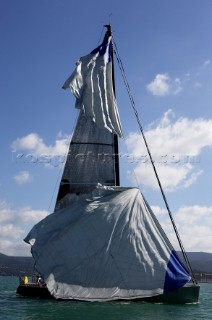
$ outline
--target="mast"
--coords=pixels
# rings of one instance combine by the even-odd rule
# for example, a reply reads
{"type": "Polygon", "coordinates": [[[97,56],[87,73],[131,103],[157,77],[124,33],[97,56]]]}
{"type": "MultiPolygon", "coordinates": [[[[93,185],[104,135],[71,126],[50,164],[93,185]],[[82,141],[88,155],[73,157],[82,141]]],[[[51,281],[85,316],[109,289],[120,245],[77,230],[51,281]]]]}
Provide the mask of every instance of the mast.
{"type": "MultiPolygon", "coordinates": [[[[116,180],[115,183],[116,186],[120,186],[120,176],[119,159],[119,152],[118,141],[118,137],[115,133],[114,135],[114,160],[116,180]]],[[[115,83],[114,65],[114,57],[113,42],[111,42],[111,48],[110,46],[111,51],[112,67],[112,75],[113,87],[114,95],[116,98],[115,83]]],[[[105,26],[107,29],[106,35],[104,36],[112,37],[112,31],[110,23],[109,25],[105,25],[105,26]]]]}

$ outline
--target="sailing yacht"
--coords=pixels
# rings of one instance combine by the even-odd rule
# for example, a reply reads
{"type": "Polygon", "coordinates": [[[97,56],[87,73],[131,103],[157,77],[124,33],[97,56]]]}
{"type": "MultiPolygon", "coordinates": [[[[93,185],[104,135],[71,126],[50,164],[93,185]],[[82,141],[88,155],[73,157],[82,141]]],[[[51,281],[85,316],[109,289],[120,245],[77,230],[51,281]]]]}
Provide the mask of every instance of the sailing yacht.
{"type": "MultiPolygon", "coordinates": [[[[183,250],[185,264],[181,262],[177,254],[155,216],[150,206],[138,188],[130,187],[121,187],[119,178],[118,135],[121,139],[123,134],[115,96],[113,41],[111,26],[107,25],[107,30],[102,44],[95,49],[89,54],[80,58],[73,73],[64,84],[63,89],[70,88],[76,99],[76,106],[79,110],[78,120],[71,140],[67,157],[56,200],[54,212],[34,226],[24,240],[31,245],[31,250],[37,272],[42,275],[46,285],[41,287],[33,284],[21,284],[16,291],[22,295],[49,297],[57,299],[87,301],[142,301],[172,303],[193,303],[198,302],[199,288],[193,276],[186,254],[183,250]]],[[[152,162],[157,179],[182,250],[183,246],[176,228],[155,167],[152,162]]],[[[142,129],[135,106],[133,98],[130,96],[140,129],[142,129]]],[[[149,154],[151,156],[143,131],[142,132],[149,154]]]]}

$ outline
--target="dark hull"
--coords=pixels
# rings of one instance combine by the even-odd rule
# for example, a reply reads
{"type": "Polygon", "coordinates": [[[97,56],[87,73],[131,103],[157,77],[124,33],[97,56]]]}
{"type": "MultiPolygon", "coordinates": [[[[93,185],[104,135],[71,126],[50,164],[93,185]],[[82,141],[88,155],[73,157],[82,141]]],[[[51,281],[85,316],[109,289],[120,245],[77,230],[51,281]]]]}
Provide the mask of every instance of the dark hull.
{"type": "Polygon", "coordinates": [[[48,290],[46,286],[41,286],[34,284],[22,284],[24,285],[19,285],[17,289],[16,293],[21,295],[24,296],[32,297],[47,298],[51,299],[53,298],[48,290]]]}
{"type": "MultiPolygon", "coordinates": [[[[151,297],[141,298],[127,299],[117,300],[120,301],[142,302],[157,303],[181,304],[190,303],[198,303],[199,297],[199,292],[200,288],[199,285],[194,285],[196,286],[190,285],[192,286],[186,286],[175,291],[165,294],[163,294],[151,297]]],[[[46,287],[41,287],[37,285],[32,285],[28,284],[30,285],[20,285],[17,289],[17,294],[19,294],[23,296],[34,297],[53,299],[53,298],[46,287]]]]}
{"type": "Polygon", "coordinates": [[[166,293],[168,294],[163,294],[152,297],[142,298],[141,302],[142,301],[154,303],[164,303],[177,304],[194,303],[198,303],[199,299],[199,294],[200,288],[199,284],[194,286],[186,286],[182,288],[176,290],[172,292],[166,293]]]}

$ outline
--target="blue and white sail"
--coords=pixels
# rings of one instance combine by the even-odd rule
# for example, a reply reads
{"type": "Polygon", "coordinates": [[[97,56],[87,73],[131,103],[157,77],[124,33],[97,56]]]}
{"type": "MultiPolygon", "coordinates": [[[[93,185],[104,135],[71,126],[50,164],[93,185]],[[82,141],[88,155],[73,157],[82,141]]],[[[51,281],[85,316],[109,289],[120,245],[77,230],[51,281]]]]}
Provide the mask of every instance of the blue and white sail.
{"type": "Polygon", "coordinates": [[[95,49],[89,54],[79,59],[77,66],[72,75],[66,81],[63,86],[64,89],[70,88],[76,98],[76,108],[84,110],[85,115],[90,118],[101,128],[105,128],[111,132],[123,137],[118,110],[113,88],[111,52],[112,49],[111,36],[106,36],[102,44],[95,49]]]}
{"type": "Polygon", "coordinates": [[[89,195],[82,194],[78,195],[67,195],[64,203],[66,207],[48,216],[34,227],[24,240],[32,245],[32,254],[35,259],[37,270],[43,275],[49,291],[56,299],[71,299],[89,301],[105,301],[121,299],[136,299],[170,292],[183,286],[190,280],[190,276],[180,261],[150,208],[138,189],[134,188],[108,187],[99,186],[89,195]]]}

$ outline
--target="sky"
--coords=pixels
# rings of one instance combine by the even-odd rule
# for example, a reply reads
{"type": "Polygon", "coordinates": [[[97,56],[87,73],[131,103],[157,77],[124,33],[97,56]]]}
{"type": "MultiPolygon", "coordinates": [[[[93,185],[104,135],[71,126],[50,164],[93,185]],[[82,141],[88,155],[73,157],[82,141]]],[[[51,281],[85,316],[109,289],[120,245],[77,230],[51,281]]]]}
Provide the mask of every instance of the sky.
{"type": "MultiPolygon", "coordinates": [[[[8,255],[23,256],[30,256],[30,247],[22,241],[34,224],[53,211],[64,160],[77,117],[78,111],[74,108],[75,100],[70,91],[61,90],[63,83],[72,72],[79,57],[88,54],[101,43],[104,33],[104,24],[112,23],[113,34],[130,86],[153,158],[170,207],[186,251],[196,251],[212,252],[212,202],[211,198],[212,176],[212,107],[212,0],[155,0],[111,1],[103,2],[95,0],[86,1],[58,0],[0,0],[0,34],[1,38],[0,61],[0,148],[1,152],[0,173],[0,252],[8,255]]],[[[125,138],[119,144],[121,180],[122,186],[138,186],[151,206],[171,241],[178,248],[161,195],[159,191],[117,63],[115,69],[117,101],[125,138]]]]}

